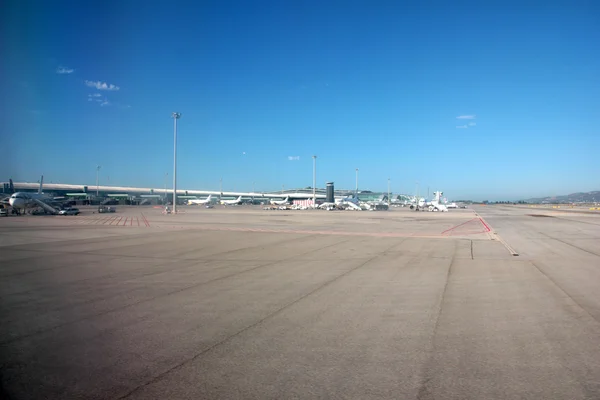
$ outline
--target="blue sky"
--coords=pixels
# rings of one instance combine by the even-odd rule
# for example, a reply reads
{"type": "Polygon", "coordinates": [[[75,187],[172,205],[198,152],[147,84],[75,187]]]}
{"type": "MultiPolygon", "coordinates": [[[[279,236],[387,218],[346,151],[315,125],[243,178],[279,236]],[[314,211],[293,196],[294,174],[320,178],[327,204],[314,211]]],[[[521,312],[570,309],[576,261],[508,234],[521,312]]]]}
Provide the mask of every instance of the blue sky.
{"type": "Polygon", "coordinates": [[[238,1],[164,2],[117,1],[9,1],[3,2],[0,20],[2,39],[2,114],[3,166],[0,180],[36,181],[43,172],[47,182],[94,184],[97,165],[101,165],[100,184],[164,187],[165,173],[172,179],[173,145],[171,112],[179,110],[178,188],[218,189],[221,176],[224,190],[260,190],[312,186],[312,154],[317,154],[317,186],[333,180],[338,188],[354,188],[357,167],[361,189],[386,190],[389,176],[393,192],[414,193],[417,180],[422,190],[443,190],[449,198],[513,199],[600,189],[599,139],[600,81],[600,5],[593,1],[494,2],[238,1]]]}

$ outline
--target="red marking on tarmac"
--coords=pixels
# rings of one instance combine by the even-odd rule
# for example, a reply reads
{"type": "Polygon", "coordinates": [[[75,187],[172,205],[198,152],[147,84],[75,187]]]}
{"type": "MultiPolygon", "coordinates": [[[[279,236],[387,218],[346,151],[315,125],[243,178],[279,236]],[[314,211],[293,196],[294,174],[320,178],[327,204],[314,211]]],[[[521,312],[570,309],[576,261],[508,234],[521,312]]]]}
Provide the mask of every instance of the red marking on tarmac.
{"type": "Polygon", "coordinates": [[[123,218],[124,217],[120,217],[120,218],[116,224],[118,226],[123,218]]]}
{"type": "Polygon", "coordinates": [[[488,233],[489,232],[491,231],[491,229],[484,220],[480,217],[479,218],[479,219],[484,226],[486,227],[488,233]]]}
{"type": "Polygon", "coordinates": [[[489,227],[480,217],[476,217],[472,219],[460,224],[450,228],[442,232],[441,235],[448,235],[452,236],[454,234],[480,234],[490,232],[491,229],[489,227]],[[472,229],[468,230],[460,230],[457,232],[455,232],[457,229],[473,222],[476,222],[479,227],[479,222],[483,226],[484,230],[476,230],[472,229]]]}
{"type": "Polygon", "coordinates": [[[445,233],[455,229],[459,227],[469,223],[478,218],[474,218],[465,222],[450,228],[442,232],[441,234],[445,234],[445,233]]]}
{"type": "Polygon", "coordinates": [[[130,224],[131,227],[133,224],[133,217],[131,217],[130,224]]]}
{"type": "MultiPolygon", "coordinates": [[[[357,232],[335,231],[323,231],[301,230],[277,230],[271,229],[249,228],[223,227],[208,227],[204,226],[199,228],[192,228],[195,229],[213,231],[257,232],[258,233],[287,233],[296,234],[319,235],[330,235],[374,237],[387,237],[391,238],[412,237],[426,237],[436,238],[444,237],[440,234],[432,234],[422,233],[424,234],[408,233],[382,232],[378,233],[374,232],[357,232]]],[[[176,229],[190,229],[189,227],[177,226],[165,226],[165,228],[176,229]]]]}

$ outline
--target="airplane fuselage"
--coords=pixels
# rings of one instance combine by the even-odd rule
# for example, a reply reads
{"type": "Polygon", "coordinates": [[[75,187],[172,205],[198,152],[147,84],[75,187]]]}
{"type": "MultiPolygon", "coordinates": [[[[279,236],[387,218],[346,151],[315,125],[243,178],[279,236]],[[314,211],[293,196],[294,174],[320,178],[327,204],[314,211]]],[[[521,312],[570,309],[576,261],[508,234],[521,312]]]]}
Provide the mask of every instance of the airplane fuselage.
{"type": "Polygon", "coordinates": [[[210,194],[206,199],[202,200],[196,200],[198,199],[190,200],[188,201],[188,205],[204,205],[208,204],[212,201],[211,196],[210,194]]]}
{"type": "Polygon", "coordinates": [[[271,204],[274,205],[284,205],[289,203],[289,197],[287,197],[283,200],[279,201],[271,200],[271,204]]]}
{"type": "Polygon", "coordinates": [[[241,196],[237,198],[239,199],[231,200],[221,200],[221,204],[224,205],[237,205],[241,204],[242,200],[242,198],[241,196]]]}
{"type": "Polygon", "coordinates": [[[53,200],[44,194],[23,192],[18,192],[12,194],[9,199],[9,203],[13,208],[23,210],[25,209],[38,207],[38,203],[35,202],[35,200],[39,200],[43,202],[48,202],[53,200]]]}

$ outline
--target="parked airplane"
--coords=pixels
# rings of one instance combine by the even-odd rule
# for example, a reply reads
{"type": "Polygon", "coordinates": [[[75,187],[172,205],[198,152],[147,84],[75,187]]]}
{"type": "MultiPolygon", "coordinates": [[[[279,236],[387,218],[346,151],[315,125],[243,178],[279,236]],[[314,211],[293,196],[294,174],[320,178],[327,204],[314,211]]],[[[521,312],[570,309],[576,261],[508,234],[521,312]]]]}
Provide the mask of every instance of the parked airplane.
{"type": "Polygon", "coordinates": [[[443,192],[437,191],[432,194],[434,194],[434,200],[429,201],[421,197],[418,201],[413,201],[409,208],[414,209],[416,208],[417,211],[421,210],[448,212],[448,207],[441,203],[441,197],[443,194],[443,192]]]}
{"type": "Polygon", "coordinates": [[[220,204],[225,205],[237,205],[241,204],[242,200],[242,196],[240,196],[236,199],[232,200],[222,200],[221,199],[220,204]]]}
{"type": "Polygon", "coordinates": [[[337,209],[338,205],[342,203],[326,202],[325,202],[318,205],[319,210],[320,209],[333,210],[337,209]]]}
{"type": "Polygon", "coordinates": [[[434,196],[434,200],[431,201],[429,205],[429,211],[436,211],[447,212],[448,210],[447,206],[443,204],[442,205],[441,199],[443,195],[443,192],[439,191],[433,192],[434,196]]]}
{"type": "Polygon", "coordinates": [[[278,201],[274,200],[272,200],[271,199],[270,204],[275,205],[284,205],[289,203],[289,196],[282,200],[278,201]]]}
{"type": "Polygon", "coordinates": [[[205,205],[211,203],[212,199],[211,195],[210,195],[205,199],[194,199],[188,200],[188,205],[205,205]]]}
{"type": "Polygon", "coordinates": [[[43,193],[43,175],[40,180],[40,185],[37,193],[21,192],[17,192],[12,194],[9,199],[9,202],[12,207],[20,212],[28,209],[41,207],[47,212],[51,214],[57,214],[58,210],[54,207],[50,205],[55,199],[43,193]]]}
{"type": "Polygon", "coordinates": [[[426,199],[421,197],[415,196],[414,196],[409,200],[410,209],[416,209],[416,211],[423,210],[426,208],[427,203],[426,199]]]}
{"type": "MultiPolygon", "coordinates": [[[[0,202],[2,204],[5,206],[9,206],[10,204],[10,200],[9,202],[10,196],[8,196],[1,199],[0,202]]],[[[11,194],[15,193],[14,186],[12,179],[9,179],[9,193],[11,194]]]]}

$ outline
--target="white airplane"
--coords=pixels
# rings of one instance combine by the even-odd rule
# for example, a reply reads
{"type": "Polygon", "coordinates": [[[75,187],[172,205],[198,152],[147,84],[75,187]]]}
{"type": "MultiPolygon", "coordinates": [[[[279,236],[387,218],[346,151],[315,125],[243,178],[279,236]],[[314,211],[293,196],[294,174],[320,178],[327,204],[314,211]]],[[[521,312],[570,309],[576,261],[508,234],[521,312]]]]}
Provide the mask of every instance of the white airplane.
{"type": "Polygon", "coordinates": [[[211,195],[210,195],[205,199],[194,199],[188,200],[188,205],[205,205],[211,203],[212,199],[211,195]]]}
{"type": "Polygon", "coordinates": [[[323,202],[325,203],[321,203],[318,207],[320,209],[333,210],[337,208],[338,204],[339,203],[329,202],[323,202]]]}
{"type": "Polygon", "coordinates": [[[32,208],[42,208],[50,214],[57,214],[58,210],[50,205],[54,200],[54,198],[44,194],[42,191],[43,187],[43,175],[40,180],[40,185],[37,193],[21,192],[17,192],[12,194],[9,199],[9,203],[12,207],[20,212],[32,208]]]}
{"type": "Polygon", "coordinates": [[[448,207],[441,202],[441,198],[443,194],[443,192],[439,191],[437,191],[433,193],[434,197],[434,199],[425,203],[423,209],[425,209],[429,211],[435,211],[446,212],[448,211],[448,207]]]}
{"type": "Polygon", "coordinates": [[[272,200],[271,199],[270,204],[275,205],[283,205],[288,204],[289,200],[289,196],[282,200],[278,201],[274,200],[272,200]]]}
{"type": "Polygon", "coordinates": [[[236,199],[232,200],[221,200],[220,203],[222,205],[237,205],[241,204],[242,200],[242,196],[240,196],[236,199]]]}

